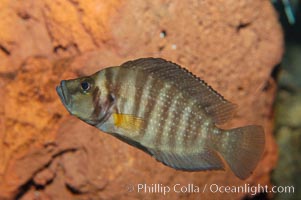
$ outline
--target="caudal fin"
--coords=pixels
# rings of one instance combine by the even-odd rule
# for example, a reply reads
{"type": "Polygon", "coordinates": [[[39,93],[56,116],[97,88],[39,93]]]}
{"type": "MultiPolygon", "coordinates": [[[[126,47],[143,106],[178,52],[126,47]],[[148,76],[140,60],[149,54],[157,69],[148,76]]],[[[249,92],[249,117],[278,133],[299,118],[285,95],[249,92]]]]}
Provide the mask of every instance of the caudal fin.
{"type": "Polygon", "coordinates": [[[217,149],[221,154],[224,158],[236,176],[241,179],[245,179],[250,176],[252,172],[255,168],[262,155],[264,149],[265,141],[264,129],[260,126],[256,126],[252,125],[249,126],[223,131],[221,142],[218,146],[217,149]]]}

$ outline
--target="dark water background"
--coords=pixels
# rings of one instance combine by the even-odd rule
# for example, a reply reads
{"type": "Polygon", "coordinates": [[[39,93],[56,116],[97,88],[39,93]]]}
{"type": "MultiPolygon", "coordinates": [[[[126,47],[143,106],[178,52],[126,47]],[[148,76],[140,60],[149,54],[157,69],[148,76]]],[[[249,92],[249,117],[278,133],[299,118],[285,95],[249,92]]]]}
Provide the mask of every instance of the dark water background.
{"type": "Polygon", "coordinates": [[[282,63],[275,69],[274,75],[278,82],[278,90],[275,105],[275,135],[279,150],[279,160],[277,166],[274,171],[272,177],[272,183],[276,186],[294,186],[294,193],[281,193],[275,194],[274,199],[276,200],[291,199],[301,199],[301,0],[281,0],[273,2],[279,14],[279,18],[281,22],[285,36],[285,52],[282,63]]]}

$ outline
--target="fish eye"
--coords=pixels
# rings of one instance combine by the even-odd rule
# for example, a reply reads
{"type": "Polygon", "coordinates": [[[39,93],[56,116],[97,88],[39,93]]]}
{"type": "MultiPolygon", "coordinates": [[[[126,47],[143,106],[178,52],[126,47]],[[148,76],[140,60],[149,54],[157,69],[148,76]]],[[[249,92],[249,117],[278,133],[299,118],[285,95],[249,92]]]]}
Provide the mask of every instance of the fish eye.
{"type": "Polygon", "coordinates": [[[91,83],[88,82],[88,81],[84,81],[80,83],[80,86],[83,91],[86,92],[91,88],[91,83]]]}

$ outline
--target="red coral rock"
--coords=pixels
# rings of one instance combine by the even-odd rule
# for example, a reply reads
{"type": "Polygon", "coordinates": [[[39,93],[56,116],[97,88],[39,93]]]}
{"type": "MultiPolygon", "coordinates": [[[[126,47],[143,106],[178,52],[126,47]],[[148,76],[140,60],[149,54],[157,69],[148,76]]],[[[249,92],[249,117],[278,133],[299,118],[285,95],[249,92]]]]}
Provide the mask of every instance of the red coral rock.
{"type": "Polygon", "coordinates": [[[0,111],[0,199],[13,199],[17,197],[21,199],[108,199],[159,199],[163,198],[176,199],[188,198],[217,199],[238,199],[243,197],[246,193],[213,193],[207,190],[203,193],[202,189],[213,184],[235,186],[247,184],[270,184],[270,172],[276,164],[277,150],[272,133],[273,125],[272,105],[274,100],[275,84],[270,75],[273,68],[280,61],[283,50],[282,32],[274,10],[269,1],[238,1],[234,0],[222,1],[203,0],[177,1],[97,1],[59,0],[33,1],[13,1],[3,0],[0,5],[0,94],[1,98],[0,111]],[[119,65],[125,61],[136,58],[149,56],[161,57],[180,64],[199,76],[228,99],[239,106],[237,114],[227,127],[235,127],[250,124],[260,124],[264,126],[266,135],[266,148],[263,158],[251,177],[244,181],[237,179],[228,168],[224,171],[192,172],[192,173],[177,171],[163,165],[144,153],[120,141],[89,126],[69,115],[60,102],[54,88],[60,80],[90,74],[106,66],[119,65]],[[176,184],[197,186],[202,190],[198,193],[188,192],[179,193],[172,191],[165,196],[161,193],[137,191],[137,184],[145,183],[172,187],[176,184]]]}

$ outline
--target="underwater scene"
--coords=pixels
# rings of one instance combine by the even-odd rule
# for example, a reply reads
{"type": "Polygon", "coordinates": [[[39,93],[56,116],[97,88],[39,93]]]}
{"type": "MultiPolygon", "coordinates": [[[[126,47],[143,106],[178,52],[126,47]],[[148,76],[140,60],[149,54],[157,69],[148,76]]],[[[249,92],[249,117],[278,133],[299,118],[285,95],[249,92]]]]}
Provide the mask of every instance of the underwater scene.
{"type": "Polygon", "coordinates": [[[301,144],[301,0],[186,0],[147,0],[143,1],[99,0],[68,0],[20,1],[0,0],[0,200],[96,200],[209,199],[266,200],[301,199],[301,144]]]}

